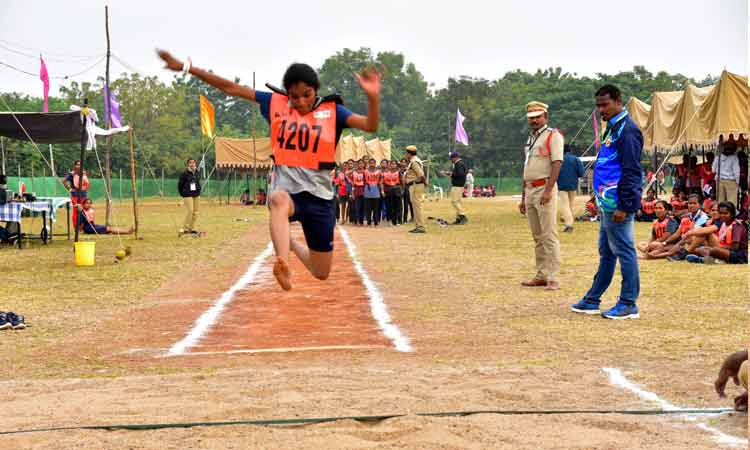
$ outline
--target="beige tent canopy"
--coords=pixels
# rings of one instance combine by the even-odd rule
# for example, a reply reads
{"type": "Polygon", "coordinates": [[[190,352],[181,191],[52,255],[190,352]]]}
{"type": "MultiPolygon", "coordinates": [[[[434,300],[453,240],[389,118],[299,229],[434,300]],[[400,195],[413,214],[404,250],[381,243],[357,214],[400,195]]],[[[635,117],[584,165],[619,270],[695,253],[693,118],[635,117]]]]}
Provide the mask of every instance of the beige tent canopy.
{"type": "Polygon", "coordinates": [[[391,159],[391,139],[381,140],[377,138],[367,141],[361,136],[346,135],[341,138],[336,150],[336,162],[339,164],[350,159],[357,160],[366,155],[374,159],[379,163],[382,159],[391,159]]]}
{"type": "Polygon", "coordinates": [[[651,107],[638,99],[633,98],[628,102],[627,109],[644,134],[644,147],[648,149],[657,148],[672,148],[683,145],[706,145],[717,144],[720,134],[727,138],[732,133],[736,139],[741,134],[750,135],[750,115],[748,78],[724,71],[718,83],[704,88],[688,85],[684,91],[661,92],[653,93],[651,107]],[[646,113],[649,117],[644,121],[646,113]]]}
{"type": "MultiPolygon", "coordinates": [[[[253,168],[253,139],[243,139],[216,137],[214,141],[216,156],[216,165],[218,169],[233,168],[253,168]]],[[[258,163],[254,166],[261,169],[267,169],[273,166],[273,162],[271,159],[272,151],[270,138],[259,138],[255,140],[255,161],[258,163]]]]}
{"type": "MultiPolygon", "coordinates": [[[[352,159],[357,160],[366,155],[379,162],[384,159],[391,159],[391,139],[384,140],[374,139],[367,141],[361,136],[346,135],[341,138],[336,150],[336,162],[340,163],[352,159]]],[[[216,164],[218,169],[233,168],[253,168],[253,154],[252,139],[243,139],[216,137],[214,142],[216,155],[216,164]]],[[[264,169],[270,168],[273,163],[270,157],[273,153],[270,140],[268,137],[256,139],[255,145],[256,151],[257,168],[264,169]]]]}

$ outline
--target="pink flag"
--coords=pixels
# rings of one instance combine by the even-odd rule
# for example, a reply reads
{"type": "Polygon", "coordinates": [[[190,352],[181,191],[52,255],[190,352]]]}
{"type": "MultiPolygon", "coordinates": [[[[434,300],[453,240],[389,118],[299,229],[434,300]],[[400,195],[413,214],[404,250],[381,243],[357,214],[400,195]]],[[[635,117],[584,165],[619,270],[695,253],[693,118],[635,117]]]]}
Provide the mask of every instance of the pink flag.
{"type": "Polygon", "coordinates": [[[49,83],[49,78],[46,66],[44,61],[40,54],[40,60],[41,64],[40,71],[40,79],[43,83],[44,97],[44,101],[43,112],[48,112],[48,96],[50,84],[49,83]]]}
{"type": "Polygon", "coordinates": [[[595,149],[597,150],[599,149],[601,144],[600,141],[599,124],[598,115],[596,111],[597,110],[594,110],[593,115],[593,125],[595,137],[595,149]]]}
{"type": "Polygon", "coordinates": [[[468,135],[464,129],[463,124],[465,117],[461,114],[459,109],[457,109],[457,114],[455,130],[455,139],[456,141],[468,146],[469,144],[469,139],[468,135]]]}

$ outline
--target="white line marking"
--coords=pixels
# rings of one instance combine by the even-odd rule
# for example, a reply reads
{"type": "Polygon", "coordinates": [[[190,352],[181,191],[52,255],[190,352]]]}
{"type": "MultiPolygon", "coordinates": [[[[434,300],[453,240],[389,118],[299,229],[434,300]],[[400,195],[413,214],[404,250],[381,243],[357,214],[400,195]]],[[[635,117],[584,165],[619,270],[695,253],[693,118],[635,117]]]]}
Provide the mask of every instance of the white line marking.
{"type": "MultiPolygon", "coordinates": [[[[602,370],[609,375],[610,383],[621,388],[628,390],[636,394],[645,400],[655,402],[661,406],[663,410],[667,411],[681,409],[662,399],[656,394],[642,389],[633,383],[624,376],[619,368],[603,368],[602,370]]],[[[717,429],[710,426],[703,422],[699,422],[695,425],[703,430],[713,434],[714,440],[720,444],[732,447],[748,447],[748,439],[744,439],[726,434],[717,429]]],[[[687,414],[682,416],[688,421],[693,422],[697,422],[698,420],[696,415],[687,414]]],[[[705,414],[709,416],[715,416],[724,415],[722,414],[705,414]]]]}
{"type": "Polygon", "coordinates": [[[196,345],[201,338],[214,324],[223,310],[233,299],[235,293],[249,284],[255,278],[263,263],[273,252],[273,246],[270,242],[265,250],[256,257],[245,273],[228,291],[224,292],[216,302],[197,319],[193,327],[187,335],[180,341],[173,345],[165,356],[183,355],[187,349],[196,345]]]}
{"type": "Polygon", "coordinates": [[[192,352],[185,353],[183,356],[215,355],[224,354],[247,354],[270,353],[283,353],[290,352],[313,351],[336,350],[347,350],[370,349],[383,349],[383,346],[365,345],[341,345],[339,346],[324,346],[302,347],[278,348],[252,349],[245,349],[222,351],[192,352]]]}
{"type": "Polygon", "coordinates": [[[412,352],[413,350],[407,337],[402,334],[397,326],[393,324],[382,295],[363,267],[361,263],[357,258],[357,252],[356,247],[350,238],[347,231],[342,227],[338,227],[340,233],[344,241],[355,268],[362,280],[363,284],[366,288],[370,304],[372,314],[382,331],[393,343],[397,351],[406,352],[412,352]]]}

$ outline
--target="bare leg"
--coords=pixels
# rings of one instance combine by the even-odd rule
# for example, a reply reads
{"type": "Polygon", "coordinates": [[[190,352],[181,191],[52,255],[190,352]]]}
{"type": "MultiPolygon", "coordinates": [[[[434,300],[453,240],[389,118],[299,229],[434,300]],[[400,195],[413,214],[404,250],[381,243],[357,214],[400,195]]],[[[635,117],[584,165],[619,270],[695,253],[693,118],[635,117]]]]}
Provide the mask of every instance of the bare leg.
{"type": "Polygon", "coordinates": [[[640,252],[644,253],[647,253],[648,251],[649,242],[648,242],[642,241],[644,242],[640,242],[637,244],[637,248],[640,252]]]}
{"type": "Polygon", "coordinates": [[[108,226],[107,229],[107,233],[110,234],[117,234],[122,235],[131,234],[135,231],[132,227],[130,228],[116,227],[112,226],[108,226]]]}
{"type": "Polygon", "coordinates": [[[274,191],[269,198],[270,220],[270,232],[277,259],[273,269],[273,273],[281,287],[285,290],[291,290],[290,272],[288,264],[290,248],[290,228],[289,219],[294,213],[294,204],[289,194],[284,191],[274,191]]]}
{"type": "Polygon", "coordinates": [[[292,250],[315,278],[322,280],[327,279],[330,273],[333,252],[321,252],[310,250],[309,248],[293,239],[290,239],[290,246],[292,250]]]}

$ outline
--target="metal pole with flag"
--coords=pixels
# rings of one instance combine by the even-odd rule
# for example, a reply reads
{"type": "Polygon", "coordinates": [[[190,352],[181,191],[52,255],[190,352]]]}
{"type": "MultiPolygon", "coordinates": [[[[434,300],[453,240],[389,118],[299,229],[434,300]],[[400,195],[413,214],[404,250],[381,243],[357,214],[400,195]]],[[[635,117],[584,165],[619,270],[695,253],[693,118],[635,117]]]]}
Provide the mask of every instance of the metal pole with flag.
{"type": "MultiPolygon", "coordinates": [[[[201,129],[202,135],[208,136],[209,140],[212,141],[214,137],[215,121],[215,111],[213,106],[205,96],[199,94],[201,129]]],[[[204,179],[205,177],[205,158],[206,150],[204,149],[200,164],[203,168],[204,179]]]]}
{"type": "Polygon", "coordinates": [[[469,145],[469,138],[463,126],[463,124],[465,117],[461,114],[460,109],[457,108],[456,124],[455,129],[455,141],[467,146],[469,145]]]}
{"type": "Polygon", "coordinates": [[[40,53],[40,79],[43,83],[43,93],[44,97],[43,112],[48,112],[48,97],[50,86],[49,77],[45,62],[40,53]]]}

